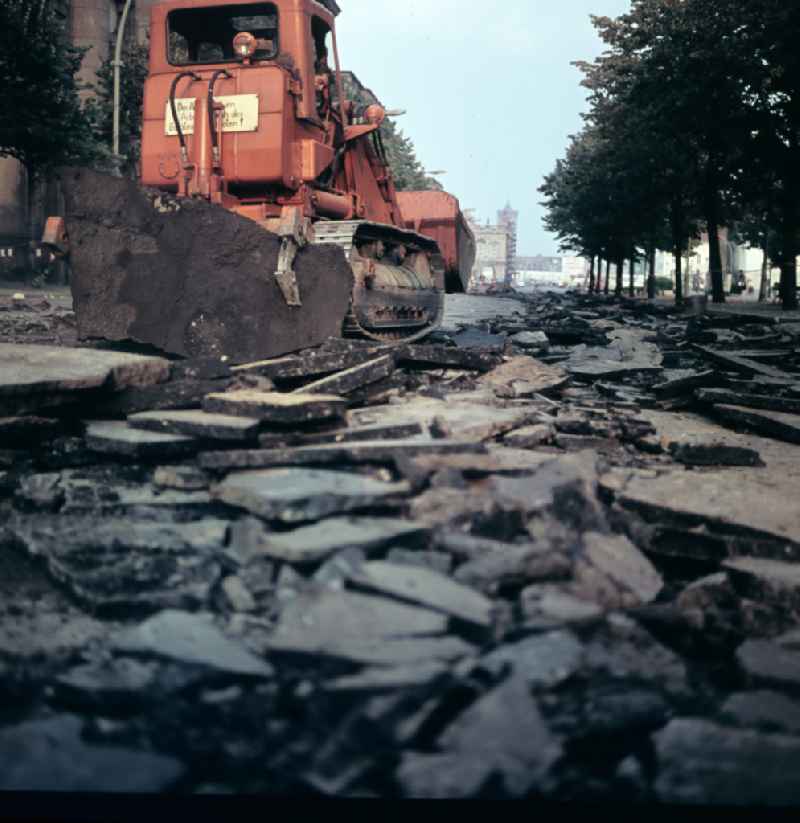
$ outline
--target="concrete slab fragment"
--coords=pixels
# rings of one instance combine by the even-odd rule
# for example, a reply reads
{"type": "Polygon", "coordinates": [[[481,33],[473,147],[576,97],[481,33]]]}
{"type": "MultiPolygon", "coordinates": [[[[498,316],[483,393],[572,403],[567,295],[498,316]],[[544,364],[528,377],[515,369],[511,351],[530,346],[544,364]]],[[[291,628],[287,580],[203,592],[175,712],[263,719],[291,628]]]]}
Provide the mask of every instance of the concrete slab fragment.
{"type": "Polygon", "coordinates": [[[15,792],[94,792],[155,793],[169,790],[185,772],[184,766],[176,759],[158,754],[90,744],[82,740],[83,719],[73,715],[57,715],[46,719],[32,721],[0,730],[0,760],[4,765],[0,773],[0,790],[15,792]]]}
{"type": "Polygon", "coordinates": [[[503,669],[508,667],[517,675],[521,677],[533,688],[551,689],[566,681],[580,670],[583,662],[584,648],[575,635],[568,631],[558,631],[540,635],[534,635],[516,643],[504,645],[481,658],[481,666],[496,675],[502,674],[503,669]]]}
{"type": "Polygon", "coordinates": [[[350,576],[351,582],[369,590],[414,602],[484,628],[490,627],[492,620],[492,602],[481,594],[438,573],[421,567],[404,566],[382,561],[373,561],[365,564],[350,576]]]}
{"type": "Polygon", "coordinates": [[[800,801],[800,785],[796,778],[796,765],[800,756],[800,741],[797,737],[726,728],[703,719],[677,718],[654,737],[659,767],[655,788],[657,798],[663,803],[763,806],[796,806],[800,801]]]}
{"type": "Polygon", "coordinates": [[[147,357],[124,353],[89,349],[31,345],[0,344],[0,398],[23,395],[80,391],[102,387],[114,391],[134,386],[148,386],[166,381],[169,377],[169,362],[163,358],[147,357]]]}
{"type": "Polygon", "coordinates": [[[510,797],[521,797],[540,787],[562,752],[560,744],[550,731],[536,703],[531,695],[528,683],[522,675],[513,675],[507,681],[480,699],[469,708],[440,736],[438,743],[446,751],[461,753],[466,758],[474,757],[478,751],[483,760],[491,765],[493,771],[501,775],[504,789],[510,797]]]}
{"type": "Polygon", "coordinates": [[[200,446],[199,441],[182,435],[164,434],[134,429],[125,422],[113,421],[98,421],[88,423],[85,436],[87,448],[97,452],[134,458],[161,458],[182,456],[194,453],[200,446]]]}
{"type": "Polygon", "coordinates": [[[437,662],[423,663],[416,665],[399,666],[395,668],[368,668],[358,674],[339,678],[323,683],[323,688],[328,692],[349,693],[366,692],[370,693],[391,692],[430,685],[445,678],[449,670],[445,664],[437,662]]]}
{"type": "Polygon", "coordinates": [[[188,410],[184,411],[148,411],[128,416],[128,423],[132,428],[161,433],[225,441],[248,441],[256,438],[260,425],[258,420],[219,414],[212,414],[200,411],[188,410]]]}
{"type": "Polygon", "coordinates": [[[713,411],[722,421],[746,428],[763,436],[794,444],[800,444],[800,415],[745,408],[740,406],[714,405],[713,411]]]}
{"type": "Polygon", "coordinates": [[[609,473],[602,478],[601,484],[604,488],[617,490],[617,499],[624,507],[639,510],[649,519],[656,517],[670,519],[697,525],[710,522],[718,527],[743,529],[782,539],[800,546],[800,508],[786,505],[787,496],[800,487],[800,477],[784,473],[765,473],[763,468],[704,472],[700,483],[697,474],[689,471],[668,472],[657,477],[634,477],[627,473],[609,473]]]}
{"type": "Polygon", "coordinates": [[[360,442],[356,443],[245,451],[211,452],[199,456],[201,466],[208,469],[257,469],[284,466],[306,466],[351,463],[370,463],[391,465],[398,456],[411,456],[433,454],[484,453],[485,447],[482,443],[441,440],[437,441],[400,441],[360,442]]]}
{"type": "Polygon", "coordinates": [[[204,410],[208,412],[253,418],[260,421],[281,424],[299,424],[309,422],[343,418],[347,407],[346,401],[338,397],[324,395],[271,393],[247,390],[242,390],[223,394],[213,394],[206,397],[203,403],[204,410]]]}
{"type": "Polygon", "coordinates": [[[576,560],[574,573],[575,579],[573,590],[579,597],[609,609],[629,608],[652,602],[663,588],[663,580],[653,565],[637,547],[624,535],[606,535],[595,532],[588,532],[583,537],[583,551],[576,560]]]}
{"type": "Polygon", "coordinates": [[[408,493],[411,488],[405,483],[387,483],[353,473],[296,468],[288,468],[257,472],[234,473],[212,489],[212,496],[230,505],[245,509],[267,520],[289,523],[300,523],[318,520],[333,514],[349,512],[379,504],[391,498],[408,493]]]}
{"type": "Polygon", "coordinates": [[[166,610],[133,628],[124,630],[112,639],[112,645],[117,651],[172,660],[186,664],[202,666],[230,674],[267,678],[273,675],[272,667],[235,641],[225,636],[213,623],[210,616],[172,610],[166,610]]]}
{"type": "Polygon", "coordinates": [[[427,430],[435,430],[438,436],[458,440],[487,441],[531,423],[538,423],[542,408],[532,403],[504,408],[499,407],[491,390],[485,387],[481,392],[473,394],[453,394],[444,399],[416,397],[406,403],[355,410],[347,414],[351,425],[389,425],[416,422],[427,430]]]}
{"type": "Polygon", "coordinates": [[[446,347],[439,345],[412,345],[403,346],[397,353],[398,362],[404,364],[446,368],[453,368],[485,372],[490,371],[502,361],[502,356],[494,352],[468,350],[470,349],[446,347]]]}
{"type": "Polygon", "coordinates": [[[298,389],[294,394],[346,395],[358,389],[389,377],[395,372],[395,360],[393,355],[386,355],[381,357],[339,372],[298,389]]]}
{"type": "Polygon", "coordinates": [[[426,609],[408,606],[385,599],[353,593],[325,590],[300,596],[285,605],[275,630],[266,640],[266,650],[304,656],[332,657],[360,663],[393,667],[410,663],[454,660],[468,655],[475,649],[459,639],[445,635],[447,617],[426,609]]]}
{"type": "Polygon", "coordinates": [[[763,690],[757,691],[741,692],[733,695],[724,703],[720,710],[721,717],[743,727],[760,729],[766,731],[777,731],[795,735],[800,734],[800,703],[777,692],[763,690]]]}
{"type": "Polygon", "coordinates": [[[481,378],[480,384],[493,390],[500,397],[529,397],[538,393],[553,391],[566,386],[570,377],[559,367],[547,365],[531,357],[521,356],[511,358],[481,378]]]}
{"type": "Polygon", "coordinates": [[[788,386],[797,381],[791,374],[730,352],[725,352],[698,345],[693,345],[695,350],[709,360],[723,366],[726,370],[739,372],[749,376],[756,375],[782,381],[788,386]]]}
{"type": "Polygon", "coordinates": [[[383,349],[380,345],[363,349],[349,350],[334,352],[319,350],[286,357],[249,363],[234,367],[232,371],[236,374],[250,373],[260,375],[275,380],[287,380],[316,377],[353,368],[373,359],[383,349]]]}
{"type": "Polygon", "coordinates": [[[288,533],[262,534],[258,540],[258,554],[300,566],[319,564],[335,553],[346,548],[356,548],[366,552],[395,542],[414,539],[425,533],[428,527],[416,522],[390,518],[332,518],[311,526],[300,528],[288,533]]]}

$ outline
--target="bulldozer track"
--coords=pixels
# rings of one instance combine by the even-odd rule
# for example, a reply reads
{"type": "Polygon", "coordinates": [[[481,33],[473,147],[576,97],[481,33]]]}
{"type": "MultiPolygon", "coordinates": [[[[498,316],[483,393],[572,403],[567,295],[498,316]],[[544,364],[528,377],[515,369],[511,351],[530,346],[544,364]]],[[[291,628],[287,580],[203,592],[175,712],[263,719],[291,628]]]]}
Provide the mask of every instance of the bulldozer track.
{"type": "MultiPolygon", "coordinates": [[[[423,289],[381,289],[380,295],[386,301],[382,303],[373,302],[371,309],[380,313],[384,323],[395,323],[397,328],[380,330],[367,327],[358,316],[355,305],[352,301],[342,329],[346,336],[360,337],[384,343],[406,344],[422,339],[441,326],[444,313],[444,292],[436,292],[437,302],[435,309],[432,313],[425,308],[415,306],[415,292],[423,292],[428,298],[433,290],[423,289]]],[[[382,240],[401,244],[408,248],[429,254],[433,270],[443,267],[436,242],[425,236],[389,225],[364,221],[341,221],[337,222],[320,222],[315,225],[315,245],[337,245],[342,249],[348,262],[352,265],[352,255],[358,235],[367,240],[382,240]]]]}

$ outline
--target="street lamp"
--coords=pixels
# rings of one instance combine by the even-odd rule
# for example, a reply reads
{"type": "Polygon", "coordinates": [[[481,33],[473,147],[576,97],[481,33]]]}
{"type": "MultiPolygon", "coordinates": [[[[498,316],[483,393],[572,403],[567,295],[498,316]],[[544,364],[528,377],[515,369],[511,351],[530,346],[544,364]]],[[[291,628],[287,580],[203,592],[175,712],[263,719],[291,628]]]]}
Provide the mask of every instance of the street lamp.
{"type": "Polygon", "coordinates": [[[113,130],[112,149],[115,160],[119,160],[120,124],[120,70],[122,65],[121,56],[126,24],[132,0],[126,0],[120,21],[118,26],[113,65],[114,72],[113,77],[113,130]]]}

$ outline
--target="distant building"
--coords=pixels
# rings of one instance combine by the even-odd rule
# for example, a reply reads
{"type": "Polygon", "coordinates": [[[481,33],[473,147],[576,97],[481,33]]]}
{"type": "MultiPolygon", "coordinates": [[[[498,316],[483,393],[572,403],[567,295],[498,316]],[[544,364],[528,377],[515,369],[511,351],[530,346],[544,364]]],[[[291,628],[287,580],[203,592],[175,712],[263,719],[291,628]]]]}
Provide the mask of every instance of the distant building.
{"type": "Polygon", "coordinates": [[[575,256],[539,256],[518,256],[515,261],[515,281],[519,286],[548,285],[556,285],[564,287],[578,287],[584,285],[588,274],[588,264],[584,258],[575,256]]]}
{"type": "Polygon", "coordinates": [[[517,255],[517,236],[519,213],[511,207],[510,202],[507,202],[505,208],[497,213],[497,221],[498,227],[507,229],[508,239],[506,249],[506,258],[505,285],[512,285],[515,280],[515,263],[517,255]]]}
{"type": "MultiPolygon", "coordinates": [[[[734,274],[743,273],[748,287],[758,293],[762,274],[763,250],[732,241],[726,228],[720,228],[720,247],[722,260],[723,286],[726,292],[730,291],[734,274]]],[[[682,264],[684,294],[711,292],[710,263],[710,246],[707,233],[703,233],[699,241],[695,242],[690,251],[684,253],[682,264]]],[[[670,279],[674,282],[676,267],[673,253],[659,251],[656,257],[656,276],[670,279]]],[[[780,282],[780,268],[771,264],[768,274],[771,282],[775,287],[780,282]]]]}
{"type": "Polygon", "coordinates": [[[515,264],[515,269],[521,273],[543,272],[560,274],[562,270],[562,258],[559,256],[546,256],[538,255],[533,257],[517,256],[515,264]]]}
{"type": "Polygon", "coordinates": [[[470,210],[465,213],[476,238],[476,260],[473,268],[472,281],[473,286],[500,284],[511,284],[513,275],[516,243],[518,214],[509,205],[498,213],[498,220],[495,225],[488,222],[484,225],[476,222],[470,210]]]}

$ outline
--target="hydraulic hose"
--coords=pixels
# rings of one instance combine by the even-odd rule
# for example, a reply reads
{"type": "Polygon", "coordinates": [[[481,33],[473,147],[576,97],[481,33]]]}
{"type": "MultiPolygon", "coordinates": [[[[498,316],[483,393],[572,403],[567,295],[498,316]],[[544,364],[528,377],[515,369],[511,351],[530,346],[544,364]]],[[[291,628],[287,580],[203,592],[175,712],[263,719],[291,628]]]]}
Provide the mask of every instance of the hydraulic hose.
{"type": "Polygon", "coordinates": [[[211,138],[213,163],[215,168],[219,167],[220,160],[219,137],[216,128],[214,109],[214,91],[215,85],[219,77],[223,76],[227,79],[232,79],[232,75],[226,69],[221,69],[214,72],[209,82],[207,102],[207,108],[209,127],[209,131],[211,138]]]}
{"type": "Polygon", "coordinates": [[[185,138],[178,116],[175,100],[175,95],[178,83],[185,77],[189,77],[196,81],[202,80],[198,75],[191,71],[186,71],[177,75],[172,82],[169,99],[170,107],[179,140],[181,153],[181,159],[184,166],[188,163],[188,155],[185,138]]]}

